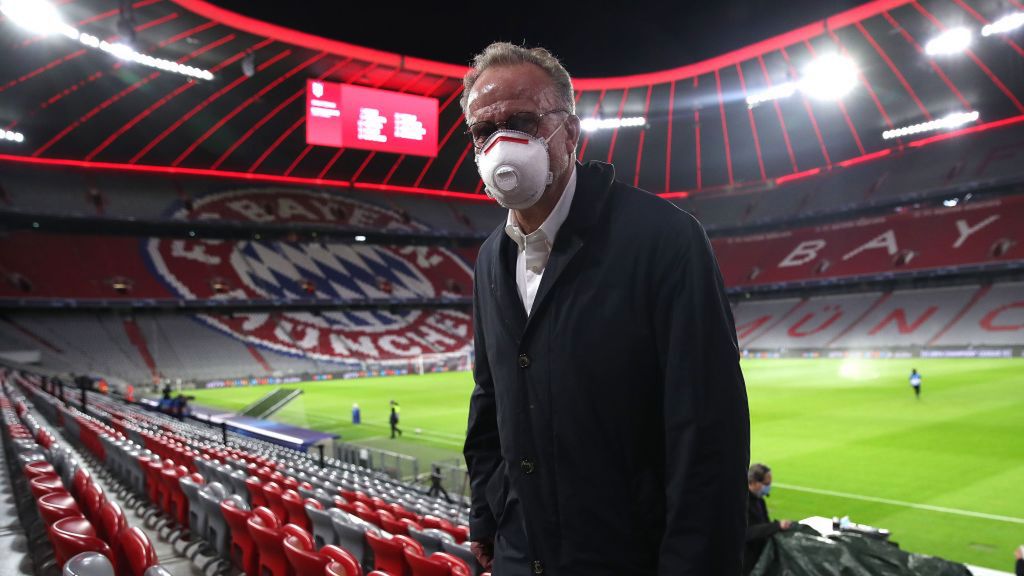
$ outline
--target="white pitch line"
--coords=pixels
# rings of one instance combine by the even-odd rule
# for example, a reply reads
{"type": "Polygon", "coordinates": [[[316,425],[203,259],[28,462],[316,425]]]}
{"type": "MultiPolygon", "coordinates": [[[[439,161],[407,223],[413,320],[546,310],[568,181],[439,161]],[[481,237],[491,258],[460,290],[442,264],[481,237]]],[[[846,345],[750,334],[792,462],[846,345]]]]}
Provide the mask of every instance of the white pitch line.
{"type": "Polygon", "coordinates": [[[1024,518],[1020,518],[959,509],[895,500],[862,495],[779,483],[774,484],[780,488],[818,494],[840,497],[850,499],[880,503],[935,512],[972,517],[1018,524],[1024,524],[1024,518]]]}

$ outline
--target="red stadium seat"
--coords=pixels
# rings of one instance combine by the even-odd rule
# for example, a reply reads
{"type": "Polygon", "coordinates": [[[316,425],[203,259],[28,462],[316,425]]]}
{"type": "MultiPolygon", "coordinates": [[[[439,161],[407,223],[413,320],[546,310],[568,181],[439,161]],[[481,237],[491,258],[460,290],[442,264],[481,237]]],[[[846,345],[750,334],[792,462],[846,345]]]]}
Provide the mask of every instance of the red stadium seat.
{"type": "Polygon", "coordinates": [[[37,499],[37,506],[43,521],[45,525],[49,525],[63,518],[77,516],[82,516],[81,510],[72,496],[65,491],[59,491],[46,494],[37,499]]]}
{"type": "Polygon", "coordinates": [[[187,510],[182,516],[182,503],[187,501],[180,487],[179,478],[187,474],[187,469],[183,466],[172,465],[162,468],[159,479],[160,487],[160,508],[174,519],[177,523],[182,525],[187,522],[187,510]]]}
{"type": "Polygon", "coordinates": [[[50,539],[54,546],[55,556],[58,565],[62,566],[68,559],[82,552],[98,552],[112,559],[111,550],[105,542],[98,538],[95,530],[91,523],[83,517],[68,517],[59,520],[47,527],[50,539]]]}
{"type": "Polygon", "coordinates": [[[267,505],[267,502],[262,490],[263,482],[258,476],[253,475],[248,477],[245,481],[249,493],[250,499],[249,497],[251,507],[254,508],[267,505]]]}
{"type": "Polygon", "coordinates": [[[401,535],[390,539],[368,530],[365,535],[367,542],[374,554],[374,568],[395,575],[404,575],[407,571],[404,551],[407,544],[400,539],[401,535]]]}
{"type": "Polygon", "coordinates": [[[307,504],[322,509],[322,505],[317,501],[312,499],[304,500],[299,493],[294,490],[286,490],[281,496],[281,502],[287,513],[287,522],[301,527],[307,531],[311,529],[311,525],[305,508],[307,504]]]}
{"type": "Polygon", "coordinates": [[[161,491],[160,487],[161,483],[161,473],[164,467],[162,460],[155,457],[145,463],[145,470],[147,494],[150,501],[155,506],[160,507],[161,491]]]}
{"type": "Polygon", "coordinates": [[[282,524],[287,523],[288,514],[281,501],[282,491],[280,485],[272,481],[265,483],[262,487],[263,496],[266,502],[266,507],[270,509],[278,518],[282,524]]]}
{"type": "Polygon", "coordinates": [[[130,527],[120,531],[115,540],[115,565],[120,576],[143,576],[148,569],[157,564],[157,556],[151,542],[144,532],[139,527],[130,527]]]}
{"type": "Polygon", "coordinates": [[[91,480],[86,484],[85,493],[80,500],[80,504],[82,504],[86,515],[92,523],[98,523],[100,518],[100,511],[102,506],[106,501],[106,497],[99,485],[95,481],[91,480]]]}
{"type": "Polygon", "coordinates": [[[267,507],[259,507],[254,510],[252,515],[247,522],[248,531],[258,550],[257,565],[258,573],[262,576],[287,576],[291,574],[290,567],[284,555],[283,544],[284,532],[282,523],[279,517],[267,507]]]}
{"type": "Polygon", "coordinates": [[[472,569],[466,561],[451,554],[444,552],[436,552],[428,558],[433,561],[441,562],[447,565],[452,576],[472,576],[472,569]]]}
{"type": "Polygon", "coordinates": [[[248,531],[248,520],[254,512],[241,508],[233,499],[225,499],[220,503],[220,507],[231,534],[230,557],[235,566],[247,574],[256,574],[256,546],[248,531]]]}
{"type": "Polygon", "coordinates": [[[30,479],[29,484],[33,497],[37,500],[43,495],[55,492],[67,492],[59,477],[55,474],[40,476],[30,479]]]}
{"type": "Polygon", "coordinates": [[[410,568],[411,576],[451,576],[451,571],[448,565],[442,562],[429,558],[425,557],[421,554],[417,554],[406,551],[406,561],[410,568]]]}
{"type": "Polygon", "coordinates": [[[408,535],[408,528],[405,523],[385,517],[381,517],[380,523],[380,527],[384,530],[392,534],[399,535],[408,535]]]}
{"type": "Polygon", "coordinates": [[[26,464],[23,468],[23,472],[27,478],[32,478],[40,476],[53,475],[57,475],[57,472],[51,464],[45,460],[37,460],[26,464]]]}
{"type": "Polygon", "coordinates": [[[97,524],[95,525],[101,537],[109,543],[115,543],[117,537],[122,530],[127,527],[127,522],[121,507],[115,502],[107,500],[101,506],[99,512],[99,519],[97,524]]]}
{"type": "Polygon", "coordinates": [[[291,530],[284,538],[283,543],[285,555],[295,574],[299,576],[309,574],[323,574],[329,558],[317,552],[312,536],[307,531],[291,530]]]}
{"type": "Polygon", "coordinates": [[[469,536],[469,528],[465,526],[454,526],[449,529],[445,531],[455,538],[456,542],[460,544],[468,540],[469,536]]]}
{"type": "Polygon", "coordinates": [[[72,486],[72,495],[78,498],[84,497],[86,487],[91,479],[90,473],[82,467],[76,469],[73,479],[72,486]]]}
{"type": "Polygon", "coordinates": [[[326,557],[328,561],[324,572],[325,576],[362,576],[362,570],[359,560],[349,552],[335,545],[327,545],[320,549],[320,554],[326,557]]]}

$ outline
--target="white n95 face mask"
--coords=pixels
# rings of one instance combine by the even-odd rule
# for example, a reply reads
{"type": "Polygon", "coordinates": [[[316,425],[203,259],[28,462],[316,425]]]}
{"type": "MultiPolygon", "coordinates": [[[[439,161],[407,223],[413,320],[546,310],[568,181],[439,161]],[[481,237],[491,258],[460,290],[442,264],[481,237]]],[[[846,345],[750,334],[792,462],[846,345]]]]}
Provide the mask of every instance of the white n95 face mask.
{"type": "Polygon", "coordinates": [[[545,188],[553,181],[553,175],[550,169],[548,142],[564,125],[564,123],[547,138],[540,138],[512,130],[499,130],[491,135],[475,156],[475,160],[487,194],[494,199],[504,208],[520,210],[533,206],[542,196],[545,188]]]}

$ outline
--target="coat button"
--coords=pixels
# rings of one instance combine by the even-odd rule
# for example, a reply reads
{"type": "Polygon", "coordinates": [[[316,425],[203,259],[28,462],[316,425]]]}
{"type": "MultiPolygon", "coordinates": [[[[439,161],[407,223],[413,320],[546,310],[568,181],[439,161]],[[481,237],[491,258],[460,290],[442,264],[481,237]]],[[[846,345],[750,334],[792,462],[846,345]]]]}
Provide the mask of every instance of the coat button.
{"type": "Polygon", "coordinates": [[[543,574],[544,570],[543,565],[540,560],[536,560],[531,563],[533,573],[538,575],[543,574]]]}
{"type": "Polygon", "coordinates": [[[524,369],[530,367],[530,360],[527,354],[523,353],[518,358],[518,363],[519,367],[524,369]]]}
{"type": "Polygon", "coordinates": [[[533,461],[529,459],[523,458],[520,463],[521,469],[523,473],[528,475],[533,473],[535,470],[535,465],[533,461]]]}

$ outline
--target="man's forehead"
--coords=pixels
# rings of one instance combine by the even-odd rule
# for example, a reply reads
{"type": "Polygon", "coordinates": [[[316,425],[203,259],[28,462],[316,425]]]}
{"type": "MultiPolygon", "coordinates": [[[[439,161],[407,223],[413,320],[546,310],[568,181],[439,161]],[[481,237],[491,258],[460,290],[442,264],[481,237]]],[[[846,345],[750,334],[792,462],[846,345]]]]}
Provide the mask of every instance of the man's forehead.
{"type": "Polygon", "coordinates": [[[486,69],[475,82],[467,99],[467,108],[471,115],[492,110],[496,111],[506,108],[540,107],[552,99],[552,83],[543,71],[533,65],[517,65],[515,66],[500,66],[486,69]]]}

